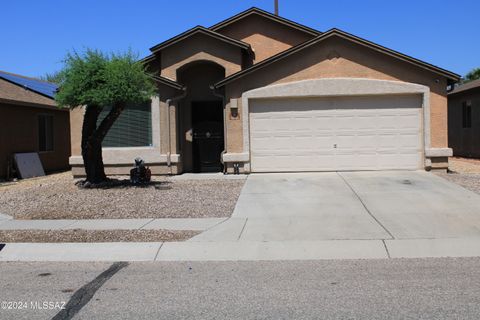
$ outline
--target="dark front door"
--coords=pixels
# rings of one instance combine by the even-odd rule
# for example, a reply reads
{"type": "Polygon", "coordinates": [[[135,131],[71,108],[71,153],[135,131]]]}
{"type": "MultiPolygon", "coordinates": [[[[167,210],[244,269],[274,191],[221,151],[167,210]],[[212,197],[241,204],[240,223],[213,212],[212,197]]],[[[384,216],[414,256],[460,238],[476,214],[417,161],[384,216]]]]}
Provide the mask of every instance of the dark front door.
{"type": "Polygon", "coordinates": [[[192,116],[193,138],[193,172],[218,172],[222,171],[223,167],[221,163],[221,153],[224,149],[224,135],[223,108],[222,101],[204,101],[200,102],[192,102],[192,116]]]}

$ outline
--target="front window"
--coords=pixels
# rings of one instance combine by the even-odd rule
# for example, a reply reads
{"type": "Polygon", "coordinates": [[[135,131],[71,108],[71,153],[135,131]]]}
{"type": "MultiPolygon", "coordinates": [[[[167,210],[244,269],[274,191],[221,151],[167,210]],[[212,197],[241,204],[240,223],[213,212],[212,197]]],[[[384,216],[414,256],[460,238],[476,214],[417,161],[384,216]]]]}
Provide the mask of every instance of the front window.
{"type": "Polygon", "coordinates": [[[53,115],[38,115],[38,127],[39,147],[39,151],[42,152],[53,151],[53,141],[54,137],[53,132],[53,115]]]}
{"type": "MultiPolygon", "coordinates": [[[[127,106],[120,115],[111,128],[105,137],[102,143],[102,147],[133,147],[152,146],[152,130],[151,107],[151,102],[143,104],[127,106]]],[[[110,111],[112,107],[105,107],[99,116],[97,126],[105,118],[110,111]]]]}

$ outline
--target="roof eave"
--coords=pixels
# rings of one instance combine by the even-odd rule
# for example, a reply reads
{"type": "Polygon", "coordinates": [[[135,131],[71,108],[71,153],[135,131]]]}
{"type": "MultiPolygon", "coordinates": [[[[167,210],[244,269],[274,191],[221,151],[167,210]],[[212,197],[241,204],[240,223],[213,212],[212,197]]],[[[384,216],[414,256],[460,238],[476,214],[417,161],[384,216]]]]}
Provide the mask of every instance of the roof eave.
{"type": "Polygon", "coordinates": [[[250,68],[240,71],[218,82],[214,86],[215,88],[219,88],[237,79],[255,71],[265,67],[275,62],[298,52],[332,36],[339,36],[343,38],[368,47],[372,49],[389,55],[399,59],[413,64],[443,76],[452,81],[456,82],[460,80],[460,75],[419,60],[396,51],[387,48],[366,40],[355,36],[341,30],[334,28],[314,38],[296,46],[279,53],[250,67],[250,68]]]}
{"type": "Polygon", "coordinates": [[[461,88],[467,84],[465,84],[461,85],[456,88],[448,93],[449,97],[451,94],[451,96],[462,93],[466,93],[476,91],[480,91],[480,80],[478,84],[479,85],[471,86],[473,87],[461,88]]]}
{"type": "Polygon", "coordinates": [[[170,46],[175,44],[188,38],[198,33],[201,33],[205,35],[210,36],[214,38],[223,42],[231,44],[241,48],[247,51],[252,52],[251,47],[248,43],[235,39],[229,37],[206,28],[201,26],[197,26],[184,32],[155,46],[151,47],[150,50],[153,53],[155,53],[170,46]]]}
{"type": "Polygon", "coordinates": [[[164,84],[174,89],[179,90],[184,90],[185,87],[177,82],[174,81],[170,79],[160,76],[158,76],[150,74],[150,75],[154,81],[164,84]]]}
{"type": "Polygon", "coordinates": [[[139,60],[140,61],[137,61],[145,64],[150,62],[154,60],[155,60],[156,56],[153,54],[151,54],[139,60]]]}

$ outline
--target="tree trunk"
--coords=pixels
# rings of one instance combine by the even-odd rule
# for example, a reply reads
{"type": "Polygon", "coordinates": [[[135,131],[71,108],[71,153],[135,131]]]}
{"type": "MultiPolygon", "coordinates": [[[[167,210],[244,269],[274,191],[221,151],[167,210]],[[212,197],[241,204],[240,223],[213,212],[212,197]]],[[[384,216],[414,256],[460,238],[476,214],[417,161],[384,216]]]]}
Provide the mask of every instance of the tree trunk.
{"type": "Polygon", "coordinates": [[[102,154],[102,141],[115,121],[124,109],[124,104],[115,104],[109,113],[102,121],[98,127],[97,126],[98,117],[102,109],[101,107],[93,105],[87,106],[84,117],[82,132],[82,154],[86,176],[86,182],[93,184],[97,184],[107,180],[105,173],[102,154]]]}
{"type": "Polygon", "coordinates": [[[92,138],[96,130],[98,117],[101,111],[100,106],[90,105],[86,107],[83,121],[82,134],[82,141],[81,145],[82,149],[82,156],[84,164],[84,168],[86,173],[86,180],[90,183],[97,183],[106,180],[103,167],[103,162],[101,159],[101,144],[98,146],[92,144],[92,138]],[[98,157],[99,149],[100,147],[100,160],[101,164],[99,169],[98,167],[99,163],[98,157]]]}

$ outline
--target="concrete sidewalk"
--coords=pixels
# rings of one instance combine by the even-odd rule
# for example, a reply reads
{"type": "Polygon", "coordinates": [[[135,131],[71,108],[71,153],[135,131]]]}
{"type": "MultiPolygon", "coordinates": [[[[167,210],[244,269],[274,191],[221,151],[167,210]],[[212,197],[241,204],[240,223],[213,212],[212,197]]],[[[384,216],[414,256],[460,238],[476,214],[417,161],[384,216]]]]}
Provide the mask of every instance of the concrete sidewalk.
{"type": "Polygon", "coordinates": [[[8,220],[13,219],[13,217],[5,214],[0,213],[0,222],[2,222],[4,220],[8,220]]]}
{"type": "Polygon", "coordinates": [[[110,243],[7,243],[0,251],[0,261],[252,261],[301,260],[367,259],[416,258],[441,257],[480,257],[480,237],[469,239],[422,239],[400,240],[337,240],[315,241],[273,241],[269,242],[251,241],[211,242],[190,242],[110,243]]]}
{"type": "Polygon", "coordinates": [[[17,220],[5,218],[0,220],[0,230],[68,230],[72,229],[95,230],[158,230],[162,229],[171,230],[183,230],[204,231],[226,220],[228,218],[173,218],[151,219],[96,219],[74,220],[17,220]]]}

